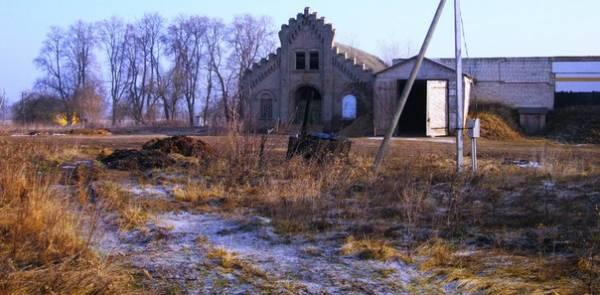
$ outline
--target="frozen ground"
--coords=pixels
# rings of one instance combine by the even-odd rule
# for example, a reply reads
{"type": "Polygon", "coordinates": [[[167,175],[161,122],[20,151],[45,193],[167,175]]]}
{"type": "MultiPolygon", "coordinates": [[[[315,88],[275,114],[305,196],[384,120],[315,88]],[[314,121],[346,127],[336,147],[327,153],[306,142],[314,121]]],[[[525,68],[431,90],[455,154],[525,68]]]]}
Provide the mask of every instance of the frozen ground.
{"type": "MultiPolygon", "coordinates": [[[[303,294],[392,294],[413,293],[417,290],[427,289],[441,291],[438,287],[423,282],[425,277],[412,266],[399,261],[383,261],[364,260],[340,254],[339,249],[346,235],[333,233],[301,237],[283,237],[274,232],[269,220],[259,216],[243,217],[181,211],[161,213],[147,223],[147,230],[122,232],[107,226],[96,244],[100,252],[106,255],[121,256],[135,267],[145,271],[149,281],[188,294],[224,293],[239,294],[265,292],[303,294]],[[209,254],[216,249],[235,261],[231,267],[219,262],[219,258],[209,254]]],[[[155,189],[133,191],[155,197],[155,189]]]]}

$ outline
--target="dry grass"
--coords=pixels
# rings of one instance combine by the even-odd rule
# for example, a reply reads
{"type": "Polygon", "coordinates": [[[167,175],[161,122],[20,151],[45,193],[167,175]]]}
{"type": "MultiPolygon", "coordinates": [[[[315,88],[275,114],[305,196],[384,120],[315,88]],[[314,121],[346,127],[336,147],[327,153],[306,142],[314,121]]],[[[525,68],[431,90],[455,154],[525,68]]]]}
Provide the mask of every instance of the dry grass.
{"type": "MultiPolygon", "coordinates": [[[[203,166],[175,167],[161,172],[178,176],[173,182],[180,186],[172,195],[184,210],[200,208],[213,211],[249,212],[270,218],[278,232],[288,234],[311,234],[323,231],[345,231],[360,239],[350,238],[341,249],[348,254],[370,259],[406,259],[398,249],[417,249],[419,268],[460,283],[464,290],[476,290],[499,294],[541,291],[571,293],[589,293],[591,282],[598,281],[597,258],[598,240],[598,212],[594,211],[592,194],[600,190],[600,153],[594,147],[580,148],[556,146],[548,142],[519,141],[508,144],[483,141],[480,146],[480,173],[457,175],[454,171],[451,146],[430,144],[396,142],[380,174],[376,176],[370,173],[371,156],[376,145],[366,140],[357,140],[349,159],[336,159],[323,165],[296,159],[284,161],[285,139],[274,137],[261,138],[233,134],[223,138],[205,138],[220,152],[217,158],[203,166]],[[525,169],[501,164],[506,157],[538,160],[544,166],[539,169],[525,169]],[[474,246],[481,255],[463,256],[459,250],[476,237],[490,240],[480,248],[474,246]],[[533,230],[536,237],[522,246],[522,236],[528,237],[533,230]],[[555,244],[564,246],[558,250],[547,247],[555,244]],[[555,271],[551,277],[544,269],[555,271]],[[507,293],[499,292],[506,285],[507,293]]],[[[244,263],[232,253],[212,249],[211,259],[223,269],[240,270],[244,263]]],[[[123,208],[129,208],[127,196],[121,196],[116,183],[102,199],[110,200],[111,211],[124,212],[123,208]]],[[[131,224],[142,224],[144,219],[135,217],[153,210],[155,205],[145,202],[132,208],[131,224]]],[[[121,180],[123,176],[102,174],[102,181],[121,180]]],[[[158,181],[158,177],[139,174],[140,181],[158,181]]],[[[108,143],[94,138],[98,150],[108,143]]],[[[61,162],[64,156],[56,156],[56,162],[61,162]]],[[[78,154],[89,152],[87,148],[80,150],[78,154]]],[[[122,145],[132,145],[128,138],[122,145]]]]}
{"type": "Polygon", "coordinates": [[[216,261],[218,265],[226,269],[239,268],[240,266],[240,262],[235,254],[223,248],[214,248],[208,252],[207,257],[216,261]]]}
{"type": "Polygon", "coordinates": [[[71,199],[68,192],[52,186],[57,180],[54,159],[46,160],[45,152],[54,150],[50,148],[43,148],[39,145],[17,145],[5,143],[0,146],[0,223],[0,293],[13,294],[34,294],[38,293],[59,294],[123,294],[134,293],[132,286],[133,280],[129,272],[116,264],[100,260],[89,247],[88,242],[89,235],[85,234],[82,228],[82,221],[74,210],[78,202],[71,199]]]}
{"type": "Polygon", "coordinates": [[[188,180],[184,187],[180,188],[178,187],[173,190],[173,195],[175,199],[179,201],[195,203],[197,204],[202,203],[208,200],[224,197],[226,194],[225,190],[222,184],[219,183],[214,185],[210,185],[202,181],[193,181],[188,179],[188,180]]]}
{"type": "Polygon", "coordinates": [[[244,275],[248,275],[256,277],[266,277],[266,273],[249,263],[242,260],[234,253],[227,250],[223,248],[212,248],[208,250],[207,257],[212,260],[226,271],[238,270],[242,271],[244,275]]]}
{"type": "MultiPolygon", "coordinates": [[[[597,282],[598,274],[598,269],[594,270],[588,269],[588,273],[595,272],[595,280],[586,280],[583,276],[573,276],[583,271],[582,266],[572,259],[568,259],[560,256],[551,261],[540,257],[534,257],[511,254],[500,250],[491,251],[478,251],[471,253],[460,253],[456,251],[455,247],[440,239],[432,239],[418,248],[417,254],[426,258],[419,263],[420,270],[431,272],[446,282],[457,282],[461,289],[468,292],[491,294],[592,294],[600,287],[597,282]]],[[[586,262],[587,266],[591,265],[586,262]]]]}
{"type": "Polygon", "coordinates": [[[436,267],[452,265],[454,262],[454,253],[455,251],[452,246],[445,241],[438,238],[434,238],[418,247],[416,254],[418,255],[426,257],[426,260],[419,265],[421,269],[428,270],[436,267]]]}
{"type": "Polygon", "coordinates": [[[128,230],[136,228],[142,228],[150,217],[150,213],[144,208],[142,203],[134,198],[132,194],[122,189],[121,185],[112,181],[100,181],[95,184],[94,189],[98,201],[103,208],[118,213],[118,224],[120,229],[124,230],[128,230]]]}
{"type": "Polygon", "coordinates": [[[343,255],[356,255],[358,258],[368,260],[375,260],[388,261],[398,259],[407,263],[412,263],[412,259],[391,246],[385,241],[381,240],[363,239],[357,239],[352,236],[349,236],[343,245],[340,250],[343,255]]]}

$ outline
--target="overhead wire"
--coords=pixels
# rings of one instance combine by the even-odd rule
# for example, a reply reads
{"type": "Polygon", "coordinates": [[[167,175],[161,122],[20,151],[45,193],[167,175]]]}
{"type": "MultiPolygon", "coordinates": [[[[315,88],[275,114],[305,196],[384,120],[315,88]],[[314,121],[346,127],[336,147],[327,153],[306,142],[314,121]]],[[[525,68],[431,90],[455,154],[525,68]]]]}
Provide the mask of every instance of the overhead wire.
{"type": "MultiPolygon", "coordinates": [[[[464,44],[465,52],[465,53],[468,59],[470,57],[468,47],[467,40],[465,32],[465,27],[463,18],[461,13],[460,18],[462,39],[464,44]]],[[[474,92],[473,96],[475,104],[475,118],[478,118],[478,100],[476,95],[474,92]]],[[[473,65],[472,63],[468,63],[468,73],[471,74],[473,73],[473,65]]],[[[472,92],[472,88],[471,91],[469,92],[472,92]]]]}

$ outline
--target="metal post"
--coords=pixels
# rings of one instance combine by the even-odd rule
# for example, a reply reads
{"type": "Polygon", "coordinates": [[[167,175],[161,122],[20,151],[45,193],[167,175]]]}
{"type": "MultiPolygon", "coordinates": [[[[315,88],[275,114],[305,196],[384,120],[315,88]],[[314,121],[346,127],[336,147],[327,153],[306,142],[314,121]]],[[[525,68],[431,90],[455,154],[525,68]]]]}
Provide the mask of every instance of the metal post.
{"type": "Polygon", "coordinates": [[[440,2],[428,31],[408,80],[402,91],[398,107],[393,117],[391,125],[387,131],[383,141],[379,148],[375,159],[373,169],[376,174],[387,150],[391,138],[395,130],[415,80],[434,32],[443,10],[446,0],[440,0],[440,2]]]}
{"type": "Polygon", "coordinates": [[[476,140],[478,140],[474,137],[473,136],[471,143],[471,150],[472,168],[472,172],[475,173],[477,172],[477,145],[476,140]]]}
{"type": "Polygon", "coordinates": [[[462,35],[460,0],[454,0],[455,8],[455,51],[456,73],[456,104],[457,108],[456,125],[456,156],[457,172],[462,172],[464,159],[463,150],[463,121],[464,109],[463,103],[464,99],[463,88],[463,78],[462,55],[462,44],[461,33],[462,35]]]}

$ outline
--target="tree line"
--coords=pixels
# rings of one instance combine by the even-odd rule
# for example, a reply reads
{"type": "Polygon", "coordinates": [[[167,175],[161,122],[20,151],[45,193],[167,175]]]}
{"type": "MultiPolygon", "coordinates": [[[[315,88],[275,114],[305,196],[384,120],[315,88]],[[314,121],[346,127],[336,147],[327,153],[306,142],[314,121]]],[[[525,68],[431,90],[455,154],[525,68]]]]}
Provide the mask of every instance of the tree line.
{"type": "Polygon", "coordinates": [[[247,15],[236,16],[229,24],[217,19],[201,16],[180,16],[170,21],[154,12],[132,22],[128,22],[116,17],[93,23],[78,21],[66,28],[52,27],[48,33],[38,56],[34,62],[42,74],[35,84],[35,91],[13,107],[14,116],[25,116],[35,112],[33,103],[25,104],[37,100],[56,101],[68,125],[77,120],[94,120],[104,116],[108,109],[113,126],[127,118],[138,124],[145,124],[159,119],[170,121],[184,116],[189,125],[194,125],[195,117],[200,116],[202,124],[206,125],[211,118],[217,118],[229,122],[235,119],[241,112],[244,102],[240,94],[240,80],[243,74],[256,61],[275,49],[275,32],[270,18],[247,15]]]}

